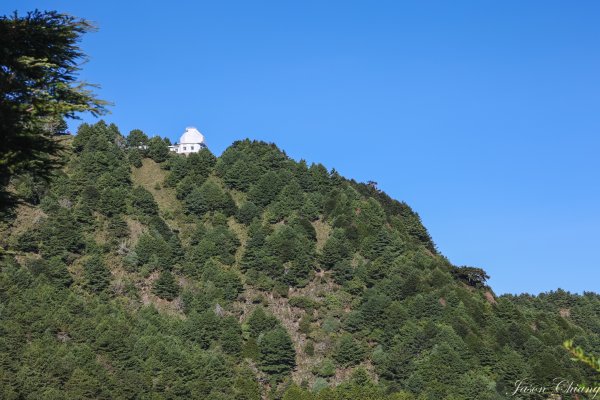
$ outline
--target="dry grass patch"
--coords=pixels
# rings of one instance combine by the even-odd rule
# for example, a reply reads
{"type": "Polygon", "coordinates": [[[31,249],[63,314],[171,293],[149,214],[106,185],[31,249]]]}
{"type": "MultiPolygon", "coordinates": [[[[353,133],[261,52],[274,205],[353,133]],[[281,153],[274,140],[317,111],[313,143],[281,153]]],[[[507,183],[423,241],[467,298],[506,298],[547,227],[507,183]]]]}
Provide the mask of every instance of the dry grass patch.
{"type": "Polygon", "coordinates": [[[321,251],[332,230],[330,225],[325,222],[321,219],[319,219],[311,223],[315,229],[317,238],[316,250],[321,251]]]}
{"type": "Polygon", "coordinates": [[[145,158],[142,162],[142,167],[138,168],[132,167],[132,175],[133,183],[141,186],[148,190],[153,196],[158,205],[162,214],[172,215],[180,211],[180,204],[176,197],[174,189],[164,187],[164,182],[167,172],[162,169],[160,165],[151,159],[145,158]]]}
{"type": "Polygon", "coordinates": [[[42,218],[46,217],[46,214],[38,207],[33,206],[28,204],[19,204],[15,210],[16,218],[12,223],[10,228],[11,234],[17,236],[23,233],[32,229],[42,218]]]}

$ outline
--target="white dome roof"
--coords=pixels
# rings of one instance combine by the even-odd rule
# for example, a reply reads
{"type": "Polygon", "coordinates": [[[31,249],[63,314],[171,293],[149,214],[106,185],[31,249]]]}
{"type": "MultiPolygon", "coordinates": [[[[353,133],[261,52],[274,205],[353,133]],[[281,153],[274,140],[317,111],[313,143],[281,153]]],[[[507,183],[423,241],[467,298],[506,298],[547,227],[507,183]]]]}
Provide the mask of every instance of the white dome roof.
{"type": "Polygon", "coordinates": [[[182,144],[193,144],[204,143],[204,137],[196,128],[192,127],[187,127],[184,133],[183,134],[180,138],[179,143],[182,144]]]}

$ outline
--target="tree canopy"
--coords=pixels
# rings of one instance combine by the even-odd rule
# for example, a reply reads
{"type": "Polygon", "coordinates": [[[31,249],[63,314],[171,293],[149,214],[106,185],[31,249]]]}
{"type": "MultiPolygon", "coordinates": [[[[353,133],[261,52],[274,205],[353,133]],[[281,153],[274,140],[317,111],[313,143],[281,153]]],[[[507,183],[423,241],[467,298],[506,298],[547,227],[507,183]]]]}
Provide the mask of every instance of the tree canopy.
{"type": "Polygon", "coordinates": [[[64,147],[54,136],[66,132],[65,118],[77,118],[77,113],[89,112],[95,115],[105,114],[107,103],[97,98],[90,89],[94,86],[76,80],[82,62],[86,57],[78,44],[84,34],[95,29],[88,21],[53,11],[35,11],[22,15],[0,16],[0,132],[3,139],[0,144],[0,195],[4,204],[8,199],[7,186],[11,178],[26,171],[45,178],[61,164],[60,151],[64,147]]]}

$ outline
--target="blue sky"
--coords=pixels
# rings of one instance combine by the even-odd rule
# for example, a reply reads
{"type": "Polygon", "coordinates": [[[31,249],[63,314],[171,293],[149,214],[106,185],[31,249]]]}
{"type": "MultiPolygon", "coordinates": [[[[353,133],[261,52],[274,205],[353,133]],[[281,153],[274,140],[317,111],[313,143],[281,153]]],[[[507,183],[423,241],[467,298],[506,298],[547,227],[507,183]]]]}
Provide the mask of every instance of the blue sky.
{"type": "Polygon", "coordinates": [[[475,265],[487,270],[496,293],[535,293],[561,288],[575,292],[599,290],[600,266],[596,253],[600,244],[600,5],[597,1],[431,1],[223,2],[21,1],[0,4],[2,15],[14,10],[53,9],[90,19],[100,28],[81,43],[91,58],[82,71],[82,78],[101,85],[99,96],[116,104],[106,119],[117,124],[124,134],[135,128],[176,140],[187,125],[195,126],[206,136],[209,147],[218,155],[234,140],[247,137],[275,142],[293,158],[321,163],[359,181],[376,180],[382,190],[412,206],[421,216],[441,252],[457,265],[475,265]]]}

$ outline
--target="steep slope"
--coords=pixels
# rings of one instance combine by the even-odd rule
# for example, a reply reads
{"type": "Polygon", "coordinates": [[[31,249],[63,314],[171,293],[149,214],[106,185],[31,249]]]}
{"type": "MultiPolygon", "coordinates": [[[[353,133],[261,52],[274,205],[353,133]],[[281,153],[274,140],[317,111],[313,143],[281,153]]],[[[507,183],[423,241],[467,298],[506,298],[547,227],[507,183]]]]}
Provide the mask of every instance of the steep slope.
{"type": "Polygon", "coordinates": [[[187,157],[170,154],[162,138],[142,139],[147,146],[130,146],[113,124],[82,125],[74,139],[66,168],[45,186],[23,176],[15,185],[30,201],[2,221],[2,245],[5,251],[0,278],[0,398],[197,398],[204,399],[313,398],[492,399],[510,397],[519,379],[546,386],[558,377],[580,384],[592,385],[593,371],[571,360],[561,344],[571,338],[590,352],[600,348],[600,297],[590,292],[581,297],[560,291],[538,296],[503,296],[496,298],[480,268],[454,266],[438,252],[416,213],[371,185],[348,180],[320,165],[293,161],[274,145],[247,140],[236,142],[217,158],[208,149],[187,157]]]}

